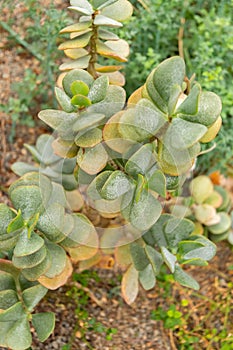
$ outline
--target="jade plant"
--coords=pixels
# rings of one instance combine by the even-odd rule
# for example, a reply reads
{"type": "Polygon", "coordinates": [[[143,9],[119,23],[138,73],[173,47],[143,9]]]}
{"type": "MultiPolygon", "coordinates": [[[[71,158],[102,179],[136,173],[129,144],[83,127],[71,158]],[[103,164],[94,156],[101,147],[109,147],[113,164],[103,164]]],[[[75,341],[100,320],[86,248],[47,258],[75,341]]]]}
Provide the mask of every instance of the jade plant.
{"type": "Polygon", "coordinates": [[[60,66],[62,72],[54,89],[60,109],[42,110],[38,117],[54,130],[53,134],[40,135],[35,146],[25,145],[34,158],[36,164],[15,163],[12,168],[20,177],[9,187],[9,197],[13,206],[0,205],[0,287],[0,344],[15,350],[29,349],[32,340],[30,322],[42,342],[52,333],[54,326],[54,315],[50,313],[38,313],[33,310],[49,289],[53,290],[65,284],[72,273],[74,264],[80,271],[105,261],[118,265],[123,274],[122,293],[124,299],[129,305],[135,301],[140,285],[146,290],[153,288],[162,265],[166,265],[175,280],[183,286],[199,289],[198,282],[184,270],[186,265],[204,266],[215,256],[216,246],[208,237],[212,239],[212,235],[225,235],[230,230],[229,217],[225,210],[229,207],[229,198],[222,188],[213,187],[207,177],[196,178],[191,181],[189,204],[186,199],[181,197],[182,186],[190,173],[201,150],[201,144],[213,140],[221,126],[221,100],[214,92],[202,91],[200,84],[186,76],[184,60],[178,56],[169,58],[156,67],[149,75],[144,85],[134,92],[127,101],[124,87],[124,76],[119,71],[123,66],[108,63],[108,59],[126,63],[129,52],[128,44],[112,32],[111,28],[121,27],[123,21],[129,18],[132,13],[132,5],[126,0],[71,0],[69,8],[77,14],[78,22],[61,30],[62,35],[70,35],[59,47],[68,57],[66,62],[60,66]]]}

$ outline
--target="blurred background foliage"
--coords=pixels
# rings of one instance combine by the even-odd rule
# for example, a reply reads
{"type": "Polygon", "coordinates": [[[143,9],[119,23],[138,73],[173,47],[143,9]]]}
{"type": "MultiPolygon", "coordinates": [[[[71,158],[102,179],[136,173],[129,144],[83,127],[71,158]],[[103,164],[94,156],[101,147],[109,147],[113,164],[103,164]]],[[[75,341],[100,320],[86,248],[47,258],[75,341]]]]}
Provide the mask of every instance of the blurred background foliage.
{"type": "MultiPolygon", "coordinates": [[[[143,84],[150,71],[163,60],[173,55],[183,54],[188,69],[187,74],[189,78],[194,72],[203,89],[211,90],[220,95],[223,103],[223,126],[216,140],[216,146],[213,151],[200,157],[196,169],[200,173],[207,173],[218,169],[224,173],[229,172],[233,174],[233,152],[232,148],[233,132],[233,87],[232,83],[233,73],[233,0],[173,0],[169,1],[157,0],[131,0],[134,7],[134,15],[118,32],[119,36],[128,41],[130,45],[130,56],[124,70],[127,82],[125,86],[128,96],[137,88],[143,84]]],[[[28,9],[23,16],[30,18],[32,24],[27,28],[25,38],[35,52],[42,56],[41,63],[41,73],[37,76],[29,71],[25,71],[25,79],[20,82],[21,86],[14,85],[13,89],[18,94],[17,101],[10,99],[8,106],[4,106],[6,112],[13,114],[15,119],[25,123],[25,112],[30,112],[32,104],[36,110],[47,105],[51,106],[51,94],[57,74],[57,60],[61,58],[60,53],[57,49],[59,30],[72,21],[66,12],[60,9],[67,5],[67,1],[57,6],[53,0],[47,1],[47,6],[41,6],[40,1],[30,0],[20,0],[28,9]],[[24,93],[29,88],[30,94],[24,93]],[[24,118],[19,117],[23,113],[24,118]],[[15,105],[17,111],[15,115],[15,105]],[[22,113],[20,109],[22,105],[22,113]]],[[[204,147],[209,148],[214,145],[210,143],[204,147]]]]}

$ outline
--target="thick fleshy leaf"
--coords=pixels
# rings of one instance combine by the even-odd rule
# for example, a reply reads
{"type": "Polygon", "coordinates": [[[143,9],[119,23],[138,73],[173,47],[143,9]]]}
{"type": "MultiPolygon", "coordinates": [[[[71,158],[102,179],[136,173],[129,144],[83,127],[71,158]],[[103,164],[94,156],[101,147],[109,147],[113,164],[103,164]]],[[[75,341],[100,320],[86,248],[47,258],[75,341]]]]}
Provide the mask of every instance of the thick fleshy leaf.
{"type": "Polygon", "coordinates": [[[6,337],[7,345],[10,348],[16,350],[24,350],[29,348],[31,344],[32,340],[32,338],[30,330],[29,322],[27,318],[27,314],[20,319],[14,325],[8,332],[6,337]]]}
{"type": "MultiPolygon", "coordinates": [[[[53,144],[54,138],[52,135],[47,134],[43,134],[41,135],[40,135],[36,142],[36,148],[40,154],[40,158],[39,163],[42,163],[46,165],[50,165],[55,163],[59,161],[60,159],[58,156],[53,153],[52,142],[53,144]]],[[[28,147],[30,146],[26,144],[24,145],[31,153],[31,149],[28,147]]],[[[34,157],[33,153],[32,154],[34,157]]]]}
{"type": "Polygon", "coordinates": [[[88,260],[93,258],[97,253],[98,252],[98,248],[97,246],[95,247],[83,245],[79,245],[79,246],[72,248],[66,248],[66,249],[68,252],[72,261],[76,263],[82,261],[88,260]]]}
{"type": "Polygon", "coordinates": [[[91,21],[85,21],[77,23],[76,23],[68,26],[64,28],[60,31],[61,34],[65,33],[69,33],[82,31],[90,27],[91,25],[91,21]]]}
{"type": "Polygon", "coordinates": [[[192,180],[190,184],[190,191],[196,203],[200,204],[204,202],[212,193],[214,188],[213,184],[209,177],[204,175],[200,175],[192,180]]]}
{"type": "Polygon", "coordinates": [[[0,271],[0,291],[6,290],[9,289],[15,290],[16,288],[14,279],[10,273],[5,273],[7,272],[0,271]]]}
{"type": "Polygon", "coordinates": [[[152,103],[148,100],[142,98],[135,108],[129,108],[122,116],[120,120],[119,127],[119,131],[123,138],[139,142],[154,136],[165,123],[166,121],[162,113],[155,109],[152,103]]]}
{"type": "Polygon", "coordinates": [[[72,70],[66,74],[62,81],[62,84],[65,91],[68,95],[68,96],[72,97],[73,95],[70,88],[72,83],[75,81],[82,81],[87,84],[89,88],[92,84],[94,80],[94,79],[88,72],[81,69],[74,69],[76,70],[72,70]]]}
{"type": "Polygon", "coordinates": [[[133,176],[137,176],[139,174],[145,175],[148,170],[156,161],[156,159],[153,153],[153,145],[149,143],[144,145],[137,150],[133,154],[128,160],[125,165],[125,169],[127,173],[133,176]]]}
{"type": "Polygon", "coordinates": [[[160,110],[164,113],[166,113],[168,112],[168,108],[167,104],[162,98],[156,89],[154,85],[153,78],[156,67],[149,75],[144,86],[142,90],[142,97],[151,100],[155,105],[160,110]]]}
{"type": "Polygon", "coordinates": [[[161,267],[163,263],[163,259],[161,254],[155,249],[149,245],[146,245],[145,250],[147,257],[150,262],[151,265],[153,269],[154,275],[156,276],[159,274],[161,267]]]}
{"type": "Polygon", "coordinates": [[[119,0],[93,0],[92,3],[94,8],[100,10],[107,6],[108,6],[116,2],[117,1],[119,0]]]}
{"type": "Polygon", "coordinates": [[[121,111],[120,111],[109,119],[107,123],[105,125],[103,131],[103,136],[104,140],[108,147],[109,147],[115,151],[122,154],[126,152],[132,145],[133,143],[132,141],[123,139],[118,129],[118,124],[122,115],[125,112],[121,111]]]}
{"type": "Polygon", "coordinates": [[[30,281],[36,281],[42,275],[47,271],[51,264],[51,260],[49,255],[48,253],[42,262],[41,262],[37,265],[33,267],[24,269],[22,271],[23,276],[30,281]]]}
{"type": "Polygon", "coordinates": [[[155,170],[151,176],[149,178],[148,183],[149,189],[156,192],[161,196],[165,198],[166,196],[166,180],[165,176],[161,170],[155,170]]]}
{"type": "Polygon", "coordinates": [[[1,323],[0,332],[0,346],[5,347],[3,348],[7,348],[6,337],[7,334],[14,324],[14,321],[11,321],[7,322],[1,323]]]}
{"type": "Polygon", "coordinates": [[[120,212],[121,202],[121,198],[117,198],[117,199],[109,201],[104,199],[96,200],[95,201],[93,205],[94,208],[105,218],[114,218],[118,216],[119,216],[120,212]]]}
{"type": "Polygon", "coordinates": [[[37,313],[32,315],[32,323],[36,331],[38,338],[41,342],[44,342],[50,335],[53,331],[55,326],[55,314],[51,312],[45,312],[43,313],[37,313]]]}
{"type": "Polygon", "coordinates": [[[21,257],[29,255],[34,253],[40,250],[44,245],[44,240],[37,234],[33,232],[32,233],[30,237],[28,237],[28,234],[27,229],[24,229],[24,230],[20,235],[19,239],[16,246],[14,250],[14,256],[17,257],[21,257]]]}
{"type": "Polygon", "coordinates": [[[117,40],[117,41],[109,39],[109,40],[105,42],[105,44],[118,54],[121,57],[128,57],[130,52],[129,44],[124,40],[122,39],[117,40]]]}
{"type": "Polygon", "coordinates": [[[218,211],[220,212],[221,211],[225,211],[228,207],[231,202],[229,195],[229,193],[221,186],[219,186],[215,185],[214,187],[214,191],[215,189],[221,196],[223,200],[223,201],[220,207],[218,207],[218,211]]]}
{"type": "Polygon", "coordinates": [[[12,171],[16,174],[20,176],[21,176],[29,172],[36,171],[38,171],[38,167],[22,162],[15,162],[11,167],[12,171]]]}
{"type": "Polygon", "coordinates": [[[82,131],[88,128],[96,126],[96,127],[102,125],[105,118],[105,115],[100,113],[93,113],[85,112],[81,114],[80,115],[77,119],[77,120],[73,126],[73,129],[75,132],[82,131]]]}
{"type": "Polygon", "coordinates": [[[127,304],[132,304],[135,300],[137,296],[138,292],[138,287],[139,289],[138,282],[138,272],[133,265],[131,265],[124,274],[123,276],[121,288],[123,297],[127,304]]]}
{"type": "Polygon", "coordinates": [[[7,232],[7,228],[9,224],[14,218],[16,215],[8,206],[2,203],[0,205],[0,235],[5,234],[7,232]]]}
{"type": "Polygon", "coordinates": [[[109,16],[107,17],[101,14],[97,14],[99,15],[96,15],[93,23],[97,26],[104,26],[113,27],[117,28],[122,27],[122,24],[119,22],[115,20],[110,18],[109,16]]]}
{"type": "Polygon", "coordinates": [[[142,190],[138,199],[136,201],[131,192],[123,196],[123,200],[121,206],[121,211],[123,216],[136,228],[140,230],[144,231],[150,228],[158,219],[161,213],[162,209],[161,205],[157,199],[149,192],[145,190],[142,190]]]}
{"type": "Polygon", "coordinates": [[[179,117],[189,121],[202,124],[208,127],[215,123],[219,116],[221,112],[222,108],[222,104],[220,99],[219,96],[212,92],[204,91],[206,92],[201,92],[200,97],[198,111],[194,116],[192,115],[179,114],[179,117]]]}
{"type": "Polygon", "coordinates": [[[200,151],[200,145],[198,142],[191,147],[187,149],[180,150],[176,149],[170,147],[169,149],[165,147],[162,143],[160,149],[159,147],[158,157],[158,161],[161,168],[164,173],[171,176],[178,176],[183,174],[190,170],[194,163],[195,159],[199,153],[200,151]]]}
{"type": "Polygon", "coordinates": [[[66,253],[63,248],[58,245],[48,241],[46,242],[46,246],[49,252],[51,259],[51,264],[48,270],[46,271],[45,276],[49,278],[52,278],[62,273],[66,265],[66,253]]]}
{"type": "Polygon", "coordinates": [[[88,66],[90,60],[90,56],[83,56],[85,57],[81,57],[71,62],[61,64],[59,67],[60,70],[63,71],[71,70],[76,69],[86,69],[88,66]]]}
{"type": "Polygon", "coordinates": [[[104,8],[101,13],[106,16],[118,21],[124,21],[131,17],[131,16],[133,12],[133,8],[132,4],[129,1],[125,0],[119,0],[104,8]]]}
{"type": "Polygon", "coordinates": [[[145,269],[139,272],[139,280],[142,286],[145,290],[149,290],[153,288],[154,288],[155,284],[156,284],[156,280],[153,269],[150,263],[149,265],[147,265],[145,269]]]}
{"type": "MultiPolygon", "coordinates": [[[[111,48],[110,46],[103,42],[99,40],[98,41],[96,45],[98,55],[99,54],[104,57],[111,58],[112,58],[120,62],[126,62],[127,60],[125,57],[120,55],[120,52],[118,55],[118,51],[113,50],[111,47],[113,46],[110,42],[111,48]]],[[[116,48],[117,50],[117,47],[116,48]]]]}
{"type": "Polygon", "coordinates": [[[72,104],[71,105],[71,100],[67,94],[61,89],[57,87],[55,87],[55,92],[56,98],[58,102],[64,111],[69,113],[74,111],[74,108],[72,104]]]}
{"type": "Polygon", "coordinates": [[[87,173],[91,175],[97,174],[99,172],[105,167],[108,160],[108,155],[104,148],[102,144],[98,144],[92,148],[86,148],[84,153],[84,151],[80,149],[80,150],[77,156],[77,162],[80,167],[87,173]]]}
{"type": "Polygon", "coordinates": [[[130,250],[133,262],[133,264],[136,269],[136,270],[141,271],[145,269],[146,267],[150,262],[145,251],[144,247],[139,244],[135,242],[130,245],[130,250]]]}
{"type": "Polygon", "coordinates": [[[70,86],[70,89],[73,95],[81,94],[82,95],[87,96],[89,91],[89,88],[87,84],[81,80],[75,80],[75,82],[74,80],[70,86]]]}
{"type": "Polygon", "coordinates": [[[34,253],[29,255],[20,257],[16,257],[13,255],[12,261],[14,265],[15,266],[20,269],[29,268],[33,267],[41,263],[45,258],[47,254],[47,251],[45,247],[44,246],[34,253]]]}
{"type": "Polygon", "coordinates": [[[191,115],[195,115],[198,111],[199,100],[201,91],[201,86],[197,83],[196,83],[191,90],[189,94],[179,106],[176,111],[176,113],[179,113],[191,115]]]}
{"type": "Polygon", "coordinates": [[[61,157],[66,158],[71,158],[75,157],[78,151],[78,148],[76,144],[72,141],[68,141],[61,139],[63,138],[59,138],[53,141],[53,149],[55,154],[61,157]]]}
{"type": "Polygon", "coordinates": [[[110,40],[115,41],[116,39],[116,41],[120,39],[116,34],[111,32],[107,30],[101,29],[101,26],[98,31],[98,35],[100,39],[105,40],[110,40]]]}
{"type": "Polygon", "coordinates": [[[103,171],[93,179],[87,190],[87,195],[93,200],[97,200],[102,198],[101,195],[101,190],[104,185],[106,181],[113,172],[114,171],[103,171]]]}
{"type": "Polygon", "coordinates": [[[69,258],[67,257],[66,261],[66,265],[64,269],[61,274],[53,278],[49,278],[45,276],[42,276],[38,278],[38,282],[44,286],[45,287],[51,290],[54,290],[65,284],[70,276],[72,275],[73,269],[72,265],[69,258]]]}
{"type": "Polygon", "coordinates": [[[170,253],[168,249],[164,247],[161,247],[161,252],[164,260],[166,264],[169,268],[172,273],[174,273],[175,269],[175,264],[177,260],[176,256],[171,253],[170,253]]]}
{"type": "Polygon", "coordinates": [[[74,49],[70,49],[64,50],[65,55],[70,58],[76,60],[74,59],[78,59],[88,55],[89,54],[88,51],[83,48],[78,48],[74,49]]]}
{"type": "MultiPolygon", "coordinates": [[[[115,87],[121,87],[125,85],[125,76],[121,73],[118,71],[115,71],[107,73],[104,72],[99,74],[103,75],[107,75],[109,79],[109,83],[115,87]]],[[[119,111],[119,108],[116,112],[111,114],[112,115],[119,111]]]]}
{"type": "Polygon", "coordinates": [[[222,125],[222,119],[220,115],[215,122],[209,127],[206,133],[200,140],[201,143],[207,143],[211,141],[215,138],[219,131],[222,125]]]}
{"type": "Polygon", "coordinates": [[[38,117],[48,125],[57,131],[63,132],[68,130],[73,127],[72,126],[77,117],[77,113],[67,113],[59,110],[55,110],[49,109],[48,110],[44,110],[39,113],[38,117]]]}
{"type": "Polygon", "coordinates": [[[113,73],[118,71],[122,69],[124,67],[121,65],[110,65],[106,66],[96,65],[95,68],[97,72],[102,73],[113,73]]]}
{"type": "Polygon", "coordinates": [[[80,37],[65,41],[64,43],[60,44],[58,48],[59,50],[63,50],[79,48],[83,48],[87,46],[90,40],[92,34],[89,32],[80,36],[80,37]]]}
{"type": "Polygon", "coordinates": [[[107,76],[101,76],[95,80],[89,92],[88,97],[92,102],[93,103],[97,103],[101,101],[106,97],[107,91],[109,84],[109,80],[107,76]]]}
{"type": "Polygon", "coordinates": [[[160,64],[158,66],[155,70],[153,76],[153,83],[155,88],[159,94],[165,102],[166,104],[169,101],[172,87],[177,84],[181,87],[185,76],[185,64],[183,59],[179,56],[175,56],[165,60],[160,64]]]}
{"type": "Polygon", "coordinates": [[[91,105],[91,102],[89,98],[80,94],[76,94],[78,95],[73,96],[71,100],[71,102],[73,105],[78,107],[81,108],[87,107],[91,105]]]}
{"type": "Polygon", "coordinates": [[[194,211],[196,219],[201,223],[206,225],[207,224],[217,216],[217,214],[216,210],[213,206],[206,204],[202,204],[195,206],[194,211]]]}
{"type": "Polygon", "coordinates": [[[24,302],[26,306],[29,311],[32,311],[39,302],[46,294],[48,290],[43,286],[39,284],[35,286],[34,286],[23,291],[22,296],[24,302]]]}
{"type": "Polygon", "coordinates": [[[23,307],[22,302],[16,302],[14,305],[5,310],[0,312],[0,322],[16,321],[23,317],[25,315],[25,311],[23,307]]]}
{"type": "Polygon", "coordinates": [[[182,285],[186,287],[188,287],[194,289],[194,290],[198,290],[200,287],[197,281],[183,270],[182,269],[179,265],[176,265],[174,273],[174,277],[176,281],[180,283],[182,285]]]}
{"type": "Polygon", "coordinates": [[[37,228],[46,235],[46,237],[50,240],[55,243],[60,242],[64,237],[64,233],[63,235],[62,230],[64,222],[64,213],[65,215],[64,207],[57,203],[52,203],[40,217],[37,224],[37,228]]]}
{"type": "Polygon", "coordinates": [[[166,237],[169,247],[174,248],[177,246],[178,242],[182,240],[187,239],[194,229],[194,223],[190,220],[186,219],[172,218],[165,224],[164,229],[164,233],[166,237]]]}
{"type": "Polygon", "coordinates": [[[179,244],[179,248],[182,252],[183,256],[181,256],[185,259],[191,259],[196,258],[208,261],[209,260],[210,260],[215,256],[216,252],[216,246],[209,240],[206,237],[202,236],[192,236],[189,238],[193,240],[191,241],[181,241],[179,244]]]}
{"type": "MultiPolygon", "coordinates": [[[[11,289],[7,289],[5,290],[1,290],[0,293],[0,310],[5,310],[6,310],[10,308],[14,305],[19,301],[18,298],[16,291],[11,289]]],[[[0,316],[2,311],[1,311],[0,314],[0,316]]],[[[4,314],[0,317],[1,318],[4,314]]]]}
{"type": "Polygon", "coordinates": [[[78,190],[77,189],[72,191],[67,191],[66,193],[67,203],[70,209],[74,212],[78,212],[83,207],[84,203],[83,197],[82,196],[78,190]]]}
{"type": "Polygon", "coordinates": [[[223,201],[223,200],[222,196],[216,191],[213,191],[208,198],[205,199],[204,203],[207,204],[208,204],[214,207],[215,208],[219,208],[221,205],[223,201]]]}
{"type": "Polygon", "coordinates": [[[121,196],[127,192],[131,189],[133,184],[131,182],[129,177],[122,172],[120,171],[114,171],[114,172],[110,174],[110,175],[103,186],[101,190],[101,194],[102,198],[109,200],[113,200],[121,196]]]}
{"type": "Polygon", "coordinates": [[[224,212],[221,212],[217,214],[220,216],[220,222],[214,225],[208,226],[208,229],[211,233],[216,235],[221,234],[229,230],[231,226],[231,218],[228,214],[224,212]]]}
{"type": "Polygon", "coordinates": [[[165,134],[163,142],[167,145],[165,146],[169,148],[174,148],[180,150],[189,148],[192,146],[201,139],[202,136],[206,133],[207,129],[204,125],[193,123],[183,120],[179,118],[175,118],[170,125],[167,130],[165,134]]]}
{"type": "Polygon", "coordinates": [[[16,217],[14,217],[14,219],[10,221],[10,222],[7,228],[7,233],[11,233],[15,231],[17,231],[23,229],[24,225],[24,220],[22,216],[21,210],[19,210],[16,217]]]}
{"type": "Polygon", "coordinates": [[[125,244],[124,239],[123,237],[121,242],[121,240],[119,240],[115,249],[115,259],[117,263],[121,268],[125,268],[132,264],[132,257],[130,251],[130,244],[125,244]],[[122,245],[121,243],[122,241],[122,245]]]}
{"type": "MultiPolygon", "coordinates": [[[[109,118],[124,108],[126,96],[124,89],[119,86],[110,85],[108,88],[107,93],[105,99],[98,103],[94,104],[88,108],[88,112],[93,113],[97,113],[104,114],[106,118],[109,118]]],[[[120,72],[114,72],[116,73],[111,73],[113,74],[118,73],[120,72]]]]}

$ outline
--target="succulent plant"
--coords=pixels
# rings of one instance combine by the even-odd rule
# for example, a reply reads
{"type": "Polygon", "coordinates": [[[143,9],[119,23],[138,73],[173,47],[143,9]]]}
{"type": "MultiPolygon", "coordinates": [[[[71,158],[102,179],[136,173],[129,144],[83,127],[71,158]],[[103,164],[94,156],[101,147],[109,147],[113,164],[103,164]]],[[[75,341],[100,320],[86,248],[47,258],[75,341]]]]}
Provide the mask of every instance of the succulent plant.
{"type": "Polygon", "coordinates": [[[166,265],[175,280],[184,286],[196,289],[200,286],[185,270],[186,265],[204,266],[215,255],[216,247],[206,236],[216,241],[228,235],[231,223],[227,210],[229,206],[229,197],[222,187],[214,186],[207,176],[195,177],[190,186],[191,199],[176,198],[201,149],[201,143],[210,141],[215,137],[221,125],[221,101],[216,94],[201,89],[200,85],[186,77],[184,60],[177,56],[168,58],[152,71],[145,83],[126,100],[123,75],[119,71],[123,66],[105,64],[104,56],[124,63],[129,52],[127,43],[106,28],[120,27],[132,12],[132,5],[126,0],[71,0],[71,10],[78,12],[78,22],[62,30],[61,33],[70,33],[70,39],[59,46],[72,61],[64,63],[60,68],[63,72],[59,78],[55,92],[60,108],[41,111],[38,117],[54,130],[53,135],[40,135],[35,146],[25,145],[35,159],[35,165],[18,162],[11,168],[21,177],[10,186],[9,191],[12,209],[4,204],[0,205],[0,250],[7,259],[0,259],[0,277],[3,281],[0,293],[0,335],[3,339],[1,345],[17,350],[24,350],[30,346],[31,340],[29,321],[33,324],[41,341],[45,340],[54,328],[54,317],[50,313],[34,314],[33,309],[48,289],[55,289],[64,284],[72,273],[72,263],[78,263],[80,271],[105,261],[118,264],[123,271],[122,292],[125,301],[131,304],[137,297],[139,282],[145,290],[153,288],[162,265],[166,265]],[[94,215],[109,220],[109,227],[96,227],[88,217],[88,210],[92,210],[94,215]],[[178,204],[172,207],[169,197],[177,199],[178,204]],[[22,340],[17,345],[19,332],[22,340]],[[98,61],[100,55],[102,64],[98,61]]]}

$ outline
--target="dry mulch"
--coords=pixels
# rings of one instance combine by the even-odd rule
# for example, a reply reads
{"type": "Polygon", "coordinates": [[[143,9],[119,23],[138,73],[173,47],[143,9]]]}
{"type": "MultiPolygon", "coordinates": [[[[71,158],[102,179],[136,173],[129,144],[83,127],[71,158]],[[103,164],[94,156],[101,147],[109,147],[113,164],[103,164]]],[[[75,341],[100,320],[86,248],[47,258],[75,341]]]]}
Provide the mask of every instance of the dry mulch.
{"type": "MultiPolygon", "coordinates": [[[[200,268],[198,267],[188,269],[197,279],[201,286],[200,292],[196,293],[190,290],[183,288],[172,282],[172,287],[166,293],[167,283],[158,283],[154,290],[147,292],[141,291],[135,303],[131,306],[126,305],[121,297],[120,289],[119,272],[114,270],[97,270],[101,280],[97,281],[91,278],[88,286],[94,295],[89,299],[85,308],[90,319],[94,318],[108,328],[117,328],[117,334],[113,335],[111,340],[106,340],[106,334],[87,330],[82,320],[78,319],[76,312],[78,301],[66,295],[72,288],[75,282],[71,282],[66,286],[54,292],[49,292],[45,299],[40,304],[37,311],[54,311],[56,315],[56,326],[54,334],[42,345],[34,337],[32,349],[36,350],[40,349],[51,350],[56,349],[61,350],[63,345],[72,343],[71,350],[85,349],[106,350],[175,350],[181,348],[181,341],[178,328],[172,331],[164,328],[161,321],[155,321],[151,319],[151,312],[161,307],[167,310],[170,303],[175,303],[179,309],[180,301],[184,299],[188,300],[188,307],[182,309],[183,315],[188,315],[186,322],[182,327],[185,334],[191,334],[195,328],[200,339],[199,343],[193,346],[194,350],[214,349],[221,350],[221,342],[213,342],[205,336],[204,330],[216,328],[218,332],[225,328],[229,335],[233,336],[233,319],[232,286],[233,271],[229,269],[233,264],[232,250],[226,242],[218,244],[218,251],[216,257],[210,262],[209,267],[200,268]],[[93,299],[101,300],[101,308],[93,299]]],[[[5,190],[17,178],[11,171],[11,165],[16,161],[32,161],[22,144],[24,143],[34,144],[39,134],[46,131],[43,127],[29,128],[18,125],[16,129],[15,143],[10,144],[8,140],[11,129],[11,116],[2,114],[0,120],[0,202],[10,203],[5,190]]],[[[1,30],[0,55],[0,80],[3,87],[0,92],[0,103],[7,103],[8,97],[12,96],[11,84],[21,80],[24,74],[24,70],[29,67],[37,71],[39,67],[38,61],[29,55],[18,55],[16,48],[9,47],[6,33],[1,30]]],[[[13,13],[17,22],[22,16],[24,9],[19,1],[15,1],[13,13]]],[[[9,13],[5,9],[1,14],[6,20],[9,13]]],[[[233,343],[229,343],[229,350],[233,348],[233,343]]],[[[57,5],[61,6],[61,1],[57,1],[57,5]]],[[[186,346],[187,350],[192,349],[186,346]]]]}

